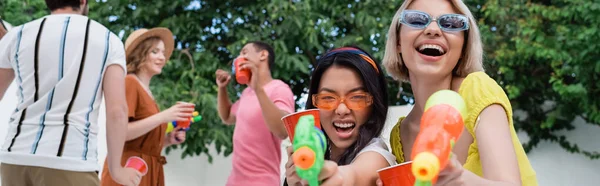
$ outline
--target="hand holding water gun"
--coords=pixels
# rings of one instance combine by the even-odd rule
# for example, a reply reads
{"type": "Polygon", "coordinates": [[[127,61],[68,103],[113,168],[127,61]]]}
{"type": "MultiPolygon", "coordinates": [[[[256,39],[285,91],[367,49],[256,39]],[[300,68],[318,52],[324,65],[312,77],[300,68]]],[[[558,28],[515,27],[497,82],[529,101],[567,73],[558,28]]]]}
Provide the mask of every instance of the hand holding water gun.
{"type": "Polygon", "coordinates": [[[295,128],[293,146],[294,151],[292,157],[298,177],[308,181],[310,186],[319,186],[319,181],[318,177],[325,163],[324,157],[327,146],[325,137],[322,131],[314,125],[314,116],[311,115],[301,116],[295,128]]]}
{"type": "Polygon", "coordinates": [[[181,131],[182,130],[189,130],[191,123],[194,123],[199,121],[203,118],[202,117],[197,111],[194,111],[192,115],[194,117],[191,117],[185,120],[178,121],[174,121],[168,122],[166,133],[172,132],[174,129],[179,127],[181,131]]]}
{"type": "Polygon", "coordinates": [[[447,165],[454,145],[461,135],[464,128],[464,120],[467,114],[465,102],[459,94],[450,90],[441,90],[430,96],[425,105],[425,111],[421,119],[420,130],[414,143],[411,155],[413,160],[412,167],[412,172],[416,179],[415,186],[430,186],[435,184],[437,180],[439,172],[444,169],[447,165]]]}
{"type": "Polygon", "coordinates": [[[168,123],[174,121],[182,121],[189,120],[190,117],[194,117],[193,113],[195,109],[195,104],[183,102],[178,102],[175,104],[167,109],[162,111],[156,115],[160,121],[160,123],[168,123]]]}

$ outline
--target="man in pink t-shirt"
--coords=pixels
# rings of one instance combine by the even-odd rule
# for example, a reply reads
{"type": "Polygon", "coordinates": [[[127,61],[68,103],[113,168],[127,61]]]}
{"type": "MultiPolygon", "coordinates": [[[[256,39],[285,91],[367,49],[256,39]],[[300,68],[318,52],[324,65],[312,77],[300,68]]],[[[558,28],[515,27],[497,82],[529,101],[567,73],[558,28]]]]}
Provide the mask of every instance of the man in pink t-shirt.
{"type": "Polygon", "coordinates": [[[220,69],[216,71],[216,82],[218,86],[218,107],[219,115],[225,124],[236,124],[233,136],[233,151],[232,160],[233,168],[227,182],[226,186],[250,185],[271,186],[280,185],[280,167],[281,155],[280,148],[281,140],[287,138],[287,133],[281,118],[286,115],[293,112],[295,105],[292,91],[289,86],[280,80],[272,79],[271,70],[274,64],[275,55],[271,46],[262,42],[249,42],[242,49],[239,57],[246,58],[247,62],[240,65],[240,69],[249,69],[252,73],[248,87],[244,89],[239,100],[232,105],[228,96],[226,87],[232,78],[229,73],[220,69]]]}

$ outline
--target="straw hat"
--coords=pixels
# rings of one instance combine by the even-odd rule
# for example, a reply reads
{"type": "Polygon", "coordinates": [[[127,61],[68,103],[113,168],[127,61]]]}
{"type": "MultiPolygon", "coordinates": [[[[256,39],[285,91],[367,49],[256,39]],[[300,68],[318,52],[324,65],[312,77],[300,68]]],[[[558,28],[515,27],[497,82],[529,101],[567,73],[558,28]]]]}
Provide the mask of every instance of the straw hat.
{"type": "Polygon", "coordinates": [[[169,60],[174,48],[174,40],[172,32],[168,28],[159,27],[158,28],[146,29],[145,28],[139,29],[131,33],[126,40],[125,45],[126,55],[129,56],[138,45],[142,42],[148,38],[153,37],[158,37],[164,42],[165,48],[165,58],[167,61],[169,60]]]}

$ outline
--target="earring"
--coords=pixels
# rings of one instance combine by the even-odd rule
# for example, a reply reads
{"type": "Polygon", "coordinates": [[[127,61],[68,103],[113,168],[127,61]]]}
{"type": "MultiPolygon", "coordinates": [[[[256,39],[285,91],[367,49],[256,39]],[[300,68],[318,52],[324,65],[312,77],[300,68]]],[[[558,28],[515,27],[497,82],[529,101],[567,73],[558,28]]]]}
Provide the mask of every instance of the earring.
{"type": "Polygon", "coordinates": [[[402,81],[399,81],[399,89],[397,95],[397,99],[400,99],[402,92],[403,94],[403,89],[402,85],[403,85],[402,81]]]}

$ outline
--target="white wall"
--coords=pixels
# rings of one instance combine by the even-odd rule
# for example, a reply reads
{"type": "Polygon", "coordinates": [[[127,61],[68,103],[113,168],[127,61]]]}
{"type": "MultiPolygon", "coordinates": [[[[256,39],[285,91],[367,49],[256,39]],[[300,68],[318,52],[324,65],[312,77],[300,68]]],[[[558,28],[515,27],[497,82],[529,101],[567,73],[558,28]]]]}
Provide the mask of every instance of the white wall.
{"type": "MultiPolygon", "coordinates": [[[[536,171],[539,185],[558,186],[593,185],[600,185],[600,160],[591,160],[583,155],[579,154],[572,154],[568,152],[555,143],[543,141],[528,154],[530,162],[536,171]]],[[[565,135],[567,140],[578,145],[580,149],[584,149],[590,151],[600,152],[600,126],[587,124],[583,119],[578,118],[573,121],[576,129],[572,131],[559,131],[557,134],[565,135]]],[[[529,140],[528,136],[524,133],[519,133],[519,137],[523,142],[529,140]]]]}
{"type": "MultiPolygon", "coordinates": [[[[546,142],[541,142],[528,156],[537,174],[539,185],[548,186],[587,185],[597,185],[600,181],[600,160],[591,160],[581,155],[570,154],[554,143],[546,142]]],[[[218,155],[214,156],[213,163],[209,164],[206,156],[194,157],[189,157],[184,160],[180,159],[181,150],[174,150],[167,157],[167,163],[165,169],[166,184],[170,186],[209,186],[224,185],[231,169],[231,156],[226,158],[218,155]]],[[[581,148],[600,152],[600,126],[583,124],[585,123],[579,118],[574,121],[577,130],[569,131],[562,131],[558,133],[568,136],[567,139],[573,141],[581,148]]],[[[14,109],[17,102],[16,91],[16,87],[13,83],[7,92],[5,97],[0,102],[0,144],[4,143],[9,115],[14,109]]],[[[390,108],[390,113],[388,122],[382,136],[388,142],[390,129],[396,122],[398,117],[403,116],[413,107],[409,106],[395,106],[390,108]]],[[[101,112],[100,117],[99,151],[100,160],[99,165],[102,165],[106,152],[105,134],[104,125],[104,112],[101,112]]],[[[287,162],[287,156],[282,148],[282,159],[287,162]]],[[[284,147],[291,145],[287,139],[281,146],[284,147]]],[[[526,135],[520,134],[522,140],[528,140],[526,135]]],[[[211,153],[216,154],[215,150],[211,150],[211,153]]],[[[283,172],[283,161],[282,163],[282,174],[283,172]]]]}

